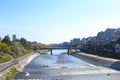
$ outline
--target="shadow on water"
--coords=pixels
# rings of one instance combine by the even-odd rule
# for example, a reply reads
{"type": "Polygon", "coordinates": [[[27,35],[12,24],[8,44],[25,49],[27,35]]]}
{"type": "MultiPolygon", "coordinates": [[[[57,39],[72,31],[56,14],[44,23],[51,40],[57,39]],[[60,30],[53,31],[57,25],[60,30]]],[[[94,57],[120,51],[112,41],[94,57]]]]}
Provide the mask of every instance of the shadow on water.
{"type": "Polygon", "coordinates": [[[116,61],[118,62],[114,62],[110,67],[110,68],[120,71],[120,61],[116,61]]]}

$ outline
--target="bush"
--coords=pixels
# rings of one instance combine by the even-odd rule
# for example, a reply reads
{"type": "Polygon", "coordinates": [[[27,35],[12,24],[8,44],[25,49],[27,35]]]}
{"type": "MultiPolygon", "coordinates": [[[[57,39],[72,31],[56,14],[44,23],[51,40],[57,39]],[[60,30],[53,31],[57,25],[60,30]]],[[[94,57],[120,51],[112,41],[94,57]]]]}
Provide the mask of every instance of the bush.
{"type": "Polygon", "coordinates": [[[2,63],[7,62],[11,60],[11,58],[7,55],[2,54],[1,56],[0,54],[0,63],[2,63]]]}
{"type": "Polygon", "coordinates": [[[20,45],[12,45],[11,47],[11,51],[14,53],[19,54],[24,53],[26,50],[20,45]]]}
{"type": "Polygon", "coordinates": [[[11,49],[10,48],[7,44],[0,42],[0,51],[6,53],[11,53],[11,49]]]}

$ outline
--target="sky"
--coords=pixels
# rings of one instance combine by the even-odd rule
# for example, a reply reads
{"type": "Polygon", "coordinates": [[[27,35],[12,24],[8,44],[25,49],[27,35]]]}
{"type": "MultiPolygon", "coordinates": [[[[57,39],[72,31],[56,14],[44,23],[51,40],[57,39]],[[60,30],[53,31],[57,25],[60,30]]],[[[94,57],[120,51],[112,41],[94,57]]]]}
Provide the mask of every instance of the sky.
{"type": "Polygon", "coordinates": [[[98,32],[103,31],[104,31],[108,28],[120,28],[120,0],[0,0],[0,37],[2,37],[3,39],[4,36],[9,34],[11,36],[14,34],[16,34],[18,38],[23,37],[30,41],[35,41],[47,44],[54,43],[60,43],[65,41],[69,41],[74,38],[79,38],[81,39],[85,37],[85,38],[91,36],[96,36],[98,32]]]}

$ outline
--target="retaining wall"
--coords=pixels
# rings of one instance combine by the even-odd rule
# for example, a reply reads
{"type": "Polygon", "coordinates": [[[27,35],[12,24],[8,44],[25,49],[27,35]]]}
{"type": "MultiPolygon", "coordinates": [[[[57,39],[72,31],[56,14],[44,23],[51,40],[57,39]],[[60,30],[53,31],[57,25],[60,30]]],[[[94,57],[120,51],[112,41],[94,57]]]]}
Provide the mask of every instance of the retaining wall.
{"type": "Polygon", "coordinates": [[[78,58],[79,58],[89,63],[93,64],[97,66],[102,66],[110,68],[117,70],[119,70],[120,72],[120,60],[116,59],[107,58],[101,57],[98,56],[85,53],[81,53],[83,52],[79,53],[76,54],[78,58]]]}
{"type": "Polygon", "coordinates": [[[15,68],[19,71],[21,71],[19,72],[23,71],[23,68],[32,60],[36,57],[40,55],[39,53],[31,53],[29,54],[28,54],[24,56],[19,58],[6,63],[0,64],[0,80],[3,80],[5,76],[11,69],[11,68],[15,68]]]}

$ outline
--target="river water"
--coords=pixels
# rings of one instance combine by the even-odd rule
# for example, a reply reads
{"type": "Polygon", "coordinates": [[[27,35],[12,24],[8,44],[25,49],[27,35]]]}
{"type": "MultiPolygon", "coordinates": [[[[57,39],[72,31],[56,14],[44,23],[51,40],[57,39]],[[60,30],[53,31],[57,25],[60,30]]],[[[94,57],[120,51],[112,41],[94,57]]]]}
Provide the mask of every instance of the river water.
{"type": "Polygon", "coordinates": [[[35,80],[33,79],[46,80],[118,80],[120,74],[116,71],[112,69],[107,68],[93,65],[88,63],[84,61],[74,57],[70,55],[64,54],[60,54],[68,51],[65,50],[54,50],[53,52],[53,56],[52,54],[51,56],[49,51],[46,55],[41,55],[32,60],[26,67],[25,65],[24,72],[19,73],[15,78],[16,79],[31,79],[35,80]]]}

